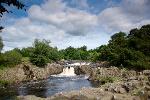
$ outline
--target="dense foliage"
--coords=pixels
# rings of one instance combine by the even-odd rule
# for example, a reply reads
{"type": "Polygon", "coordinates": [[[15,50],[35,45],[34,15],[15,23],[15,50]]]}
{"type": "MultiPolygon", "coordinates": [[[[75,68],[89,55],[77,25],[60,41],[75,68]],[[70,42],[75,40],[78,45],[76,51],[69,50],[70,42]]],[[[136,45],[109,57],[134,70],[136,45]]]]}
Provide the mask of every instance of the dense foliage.
{"type": "Polygon", "coordinates": [[[21,2],[18,0],[0,0],[0,16],[1,18],[4,13],[5,12],[9,12],[8,7],[7,9],[6,5],[9,6],[13,5],[14,6],[18,8],[16,9],[23,9],[23,8],[25,5],[21,2]]]}
{"type": "Polygon", "coordinates": [[[48,55],[49,53],[49,48],[50,48],[49,44],[50,42],[45,40],[41,41],[37,39],[34,41],[33,47],[33,51],[31,55],[29,55],[30,59],[31,62],[36,65],[42,67],[40,66],[45,66],[49,61],[48,55]]]}
{"type": "Polygon", "coordinates": [[[3,47],[3,44],[1,36],[0,39],[0,53],[3,47]]]}
{"type": "Polygon", "coordinates": [[[14,50],[10,50],[12,51],[8,51],[0,55],[0,65],[1,63],[0,67],[12,67],[16,65],[21,63],[22,57],[22,55],[18,52],[14,50]]]}
{"type": "Polygon", "coordinates": [[[143,26],[139,29],[132,29],[128,35],[126,37],[126,34],[122,32],[117,33],[112,36],[110,41],[109,41],[108,45],[101,46],[93,51],[97,51],[99,53],[99,57],[97,57],[97,60],[105,61],[109,61],[112,65],[125,67],[129,68],[140,69],[150,69],[150,25],[146,25],[144,26],[143,26]]]}
{"type": "Polygon", "coordinates": [[[29,56],[27,57],[29,57],[31,62],[35,65],[40,66],[38,67],[43,67],[48,63],[52,62],[53,61],[59,61],[61,58],[59,53],[57,49],[58,48],[54,48],[49,45],[50,41],[44,40],[41,41],[37,39],[34,41],[33,47],[27,48],[23,48],[21,51],[22,55],[25,57],[29,56]]]}
{"type": "Polygon", "coordinates": [[[72,60],[88,60],[89,56],[89,52],[87,51],[87,47],[85,46],[79,48],[75,48],[70,46],[71,47],[65,48],[67,49],[60,50],[61,55],[62,53],[62,57],[63,59],[72,60]]]}
{"type": "MultiPolygon", "coordinates": [[[[145,25],[138,29],[133,29],[129,32],[128,36],[126,33],[122,32],[117,33],[111,36],[111,38],[108,43],[107,45],[100,45],[102,46],[95,48],[97,49],[87,50],[87,46],[83,46],[79,48],[69,47],[65,49],[59,50],[55,47],[51,47],[50,45],[50,41],[44,40],[40,40],[36,39],[34,42],[32,47],[23,48],[21,49],[15,48],[14,50],[10,51],[0,54],[0,64],[5,63],[4,65],[6,65],[6,63],[11,64],[11,63],[16,64],[20,63],[21,55],[23,58],[27,58],[29,59],[31,63],[40,67],[44,67],[47,63],[55,62],[59,61],[63,59],[68,60],[88,60],[96,62],[97,61],[107,61],[111,63],[109,64],[119,67],[124,67],[128,68],[141,70],[142,69],[150,69],[150,25],[145,25]]],[[[0,37],[0,50],[2,50],[3,46],[2,40],[0,37]]]]}

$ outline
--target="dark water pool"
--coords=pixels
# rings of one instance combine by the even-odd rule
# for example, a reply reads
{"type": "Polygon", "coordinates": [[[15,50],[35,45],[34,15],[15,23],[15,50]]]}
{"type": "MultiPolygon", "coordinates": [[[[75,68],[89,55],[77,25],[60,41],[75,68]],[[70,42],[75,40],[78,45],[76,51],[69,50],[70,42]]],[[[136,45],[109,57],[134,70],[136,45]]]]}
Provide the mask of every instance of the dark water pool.
{"type": "Polygon", "coordinates": [[[10,100],[14,99],[15,96],[22,95],[35,95],[39,97],[47,97],[55,94],[56,93],[67,91],[76,90],[82,89],[80,88],[84,87],[95,87],[95,85],[91,83],[91,82],[87,80],[85,76],[81,76],[65,77],[54,77],[52,76],[50,77],[46,80],[44,80],[36,82],[31,82],[25,83],[18,87],[12,88],[14,89],[1,89],[0,92],[0,100],[10,100]]]}

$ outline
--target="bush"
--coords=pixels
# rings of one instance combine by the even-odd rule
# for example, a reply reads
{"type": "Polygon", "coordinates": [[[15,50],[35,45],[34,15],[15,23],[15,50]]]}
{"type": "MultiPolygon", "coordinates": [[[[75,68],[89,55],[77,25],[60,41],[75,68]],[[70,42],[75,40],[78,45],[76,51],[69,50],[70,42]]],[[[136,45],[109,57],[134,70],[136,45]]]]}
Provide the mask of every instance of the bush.
{"type": "Polygon", "coordinates": [[[37,39],[34,41],[33,47],[33,51],[31,55],[30,54],[30,59],[31,63],[33,63],[35,65],[40,67],[44,67],[49,61],[49,57],[48,54],[49,56],[49,51],[50,47],[49,44],[50,42],[46,40],[43,40],[41,41],[37,39]]]}
{"type": "Polygon", "coordinates": [[[100,77],[96,80],[100,81],[101,84],[109,83],[113,83],[115,80],[115,78],[113,77],[106,76],[102,76],[100,77]]]}
{"type": "Polygon", "coordinates": [[[3,58],[2,56],[3,63],[2,64],[6,66],[13,66],[21,63],[22,57],[22,55],[16,51],[14,50],[6,52],[3,54],[2,53],[3,58]]]}
{"type": "Polygon", "coordinates": [[[0,80],[0,84],[1,88],[3,85],[4,87],[9,86],[7,85],[11,83],[5,80],[0,80]]]}
{"type": "Polygon", "coordinates": [[[0,36],[0,52],[1,54],[1,50],[2,50],[4,45],[3,44],[2,38],[0,36]]]}
{"type": "Polygon", "coordinates": [[[23,57],[27,57],[31,56],[32,52],[33,52],[33,48],[31,47],[26,47],[28,48],[23,48],[20,50],[20,54],[21,53],[23,57]]]}
{"type": "Polygon", "coordinates": [[[34,54],[30,57],[30,61],[33,62],[31,63],[39,67],[43,67],[49,62],[48,58],[44,57],[46,56],[40,55],[34,55],[34,54]]]}
{"type": "Polygon", "coordinates": [[[48,58],[53,61],[57,61],[61,59],[61,56],[57,49],[58,48],[50,48],[48,52],[48,58]]]}

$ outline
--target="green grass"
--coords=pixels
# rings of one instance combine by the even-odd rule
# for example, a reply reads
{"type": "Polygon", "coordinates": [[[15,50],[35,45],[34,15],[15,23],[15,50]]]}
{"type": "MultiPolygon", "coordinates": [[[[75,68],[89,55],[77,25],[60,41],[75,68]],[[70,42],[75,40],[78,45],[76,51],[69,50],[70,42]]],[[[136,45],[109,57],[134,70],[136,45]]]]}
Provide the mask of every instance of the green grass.
{"type": "Polygon", "coordinates": [[[108,83],[112,83],[121,79],[119,77],[107,76],[100,76],[95,79],[100,82],[102,84],[108,83]]]}
{"type": "Polygon", "coordinates": [[[0,86],[5,86],[9,85],[10,82],[5,80],[0,80],[0,86]]]}
{"type": "Polygon", "coordinates": [[[22,60],[23,63],[29,63],[30,61],[29,57],[23,57],[22,60]]]}

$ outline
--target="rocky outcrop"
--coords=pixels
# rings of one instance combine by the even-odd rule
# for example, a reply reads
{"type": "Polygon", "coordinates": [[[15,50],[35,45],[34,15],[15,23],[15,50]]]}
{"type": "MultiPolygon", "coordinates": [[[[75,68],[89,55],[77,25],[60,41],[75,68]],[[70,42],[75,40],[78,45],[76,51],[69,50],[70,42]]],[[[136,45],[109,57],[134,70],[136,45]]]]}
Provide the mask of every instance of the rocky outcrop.
{"type": "Polygon", "coordinates": [[[92,68],[88,65],[83,65],[81,66],[77,66],[73,69],[75,69],[75,74],[80,75],[84,74],[89,75],[92,73],[92,68]]]}
{"type": "Polygon", "coordinates": [[[134,70],[120,69],[116,67],[112,66],[110,67],[106,67],[108,68],[102,67],[100,67],[92,68],[91,72],[92,71],[90,75],[89,80],[94,81],[99,80],[99,78],[104,77],[114,77],[124,79],[128,79],[132,77],[132,79],[135,75],[136,76],[140,75],[139,72],[134,71],[134,70]]]}
{"type": "Polygon", "coordinates": [[[82,74],[86,74],[90,75],[89,80],[94,81],[102,82],[102,81],[106,82],[105,84],[101,85],[97,88],[83,88],[80,90],[76,91],[72,91],[68,92],[58,93],[50,97],[45,98],[41,98],[33,96],[19,96],[18,98],[21,100],[30,100],[72,100],[149,100],[150,98],[150,72],[149,70],[145,70],[138,72],[133,70],[121,69],[113,66],[109,67],[91,67],[91,65],[83,65],[85,66],[81,66],[75,67],[75,73],[79,75],[82,74]]]}
{"type": "Polygon", "coordinates": [[[83,88],[80,90],[75,91],[65,92],[58,93],[50,97],[45,98],[41,98],[33,96],[19,96],[18,99],[21,100],[149,100],[150,98],[150,82],[145,80],[140,80],[133,78],[132,78],[127,81],[122,81],[111,83],[109,83],[102,85],[98,88],[83,88]]]}
{"type": "Polygon", "coordinates": [[[34,80],[43,79],[47,78],[51,75],[54,74],[58,74],[62,72],[63,70],[63,66],[59,65],[60,64],[56,64],[52,63],[54,64],[46,64],[48,65],[44,68],[40,68],[35,66],[31,64],[23,64],[17,65],[17,66],[12,68],[8,68],[1,70],[0,75],[0,80],[5,80],[10,82],[14,82],[14,83],[23,81],[34,80]]]}
{"type": "Polygon", "coordinates": [[[18,99],[21,100],[140,100],[140,97],[136,96],[133,96],[129,94],[124,94],[114,93],[102,90],[101,88],[82,88],[81,90],[77,91],[65,92],[56,94],[53,96],[46,98],[41,98],[33,96],[19,96],[18,99]]]}

